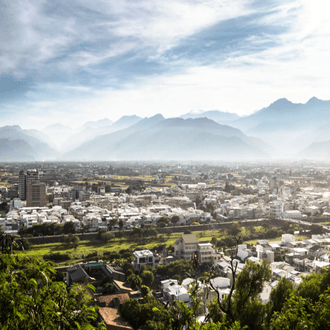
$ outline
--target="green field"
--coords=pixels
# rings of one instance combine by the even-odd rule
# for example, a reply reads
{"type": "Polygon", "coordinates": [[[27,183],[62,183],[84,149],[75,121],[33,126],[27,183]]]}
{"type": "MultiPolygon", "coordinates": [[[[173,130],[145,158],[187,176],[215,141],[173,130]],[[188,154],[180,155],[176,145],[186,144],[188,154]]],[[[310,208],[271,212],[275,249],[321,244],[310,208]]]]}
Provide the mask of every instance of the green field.
{"type": "MultiPolygon", "coordinates": [[[[174,242],[180,238],[183,232],[173,233],[169,236],[165,234],[159,235],[157,239],[153,238],[146,239],[144,245],[142,241],[135,241],[125,238],[119,238],[113,239],[107,243],[95,240],[93,241],[80,241],[79,245],[76,249],[68,247],[64,242],[35,245],[31,245],[29,249],[24,252],[27,256],[36,257],[42,257],[46,254],[55,253],[69,253],[75,261],[82,259],[87,255],[96,252],[102,259],[102,254],[107,251],[119,251],[128,249],[134,251],[134,250],[149,249],[162,244],[166,244],[167,247],[174,245],[174,242]]],[[[216,231],[206,230],[208,231],[198,231],[194,232],[199,240],[209,241],[214,237],[220,238],[222,236],[217,229],[216,231]]]]}

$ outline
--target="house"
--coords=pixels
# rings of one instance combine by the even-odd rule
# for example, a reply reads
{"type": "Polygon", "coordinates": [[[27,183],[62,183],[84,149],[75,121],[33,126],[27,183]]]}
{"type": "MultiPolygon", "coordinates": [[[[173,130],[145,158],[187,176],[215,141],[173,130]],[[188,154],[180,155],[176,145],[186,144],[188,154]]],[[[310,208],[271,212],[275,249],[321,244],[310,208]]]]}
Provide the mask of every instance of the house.
{"type": "Polygon", "coordinates": [[[210,242],[204,241],[199,242],[195,234],[183,234],[180,239],[175,242],[174,247],[174,256],[178,259],[184,259],[191,260],[192,256],[196,255],[198,259],[201,263],[219,261],[222,255],[218,251],[214,249],[212,244],[210,242]]]}
{"type": "Polygon", "coordinates": [[[140,271],[141,266],[144,265],[149,265],[153,267],[154,269],[159,264],[160,258],[158,254],[154,254],[149,250],[142,250],[140,251],[136,251],[133,253],[134,259],[132,263],[134,267],[135,271],[140,271]]]}

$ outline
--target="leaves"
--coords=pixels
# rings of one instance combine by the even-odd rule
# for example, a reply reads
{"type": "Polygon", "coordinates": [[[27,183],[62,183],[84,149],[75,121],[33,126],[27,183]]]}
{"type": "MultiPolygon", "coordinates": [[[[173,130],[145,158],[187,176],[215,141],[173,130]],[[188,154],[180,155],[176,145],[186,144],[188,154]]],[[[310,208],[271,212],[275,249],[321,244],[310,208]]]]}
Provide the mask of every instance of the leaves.
{"type": "MultiPolygon", "coordinates": [[[[89,324],[98,317],[95,308],[90,305],[91,299],[86,290],[78,286],[73,286],[68,292],[63,282],[54,282],[53,277],[56,272],[53,268],[50,263],[34,258],[29,258],[22,256],[3,254],[0,257],[0,319],[1,329],[59,329],[68,328],[95,329],[89,324]]],[[[93,287],[88,286],[88,289],[93,289],[93,287]]]]}

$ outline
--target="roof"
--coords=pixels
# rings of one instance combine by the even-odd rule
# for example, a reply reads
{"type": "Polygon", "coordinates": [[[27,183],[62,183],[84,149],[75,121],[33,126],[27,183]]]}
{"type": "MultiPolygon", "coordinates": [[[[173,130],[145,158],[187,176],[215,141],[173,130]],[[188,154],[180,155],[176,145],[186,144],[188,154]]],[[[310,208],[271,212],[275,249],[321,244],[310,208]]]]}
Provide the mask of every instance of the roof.
{"type": "Polygon", "coordinates": [[[198,240],[195,234],[184,234],[183,233],[182,238],[186,244],[189,243],[187,244],[192,243],[198,243],[198,240]]]}
{"type": "Polygon", "coordinates": [[[311,247],[310,246],[309,251],[315,252],[314,251],[322,250],[321,249],[323,248],[319,245],[315,245],[311,247]]]}
{"type": "Polygon", "coordinates": [[[127,292],[133,291],[131,287],[130,288],[129,284],[116,280],[113,280],[114,285],[118,287],[120,289],[118,290],[129,291],[127,292]]]}
{"type": "Polygon", "coordinates": [[[98,301],[101,303],[105,303],[107,307],[114,299],[118,299],[120,304],[121,304],[125,301],[129,299],[130,299],[128,293],[122,293],[124,294],[120,294],[108,295],[100,296],[98,297],[98,301]]]}
{"type": "Polygon", "coordinates": [[[120,327],[119,329],[133,329],[129,324],[129,323],[122,318],[119,313],[117,309],[113,308],[105,307],[100,307],[99,309],[99,313],[102,318],[106,324],[107,325],[114,325],[120,327]]]}
{"type": "Polygon", "coordinates": [[[68,269],[69,275],[74,283],[75,282],[76,282],[84,280],[87,277],[89,277],[85,270],[84,270],[79,264],[75,266],[68,269]]]}

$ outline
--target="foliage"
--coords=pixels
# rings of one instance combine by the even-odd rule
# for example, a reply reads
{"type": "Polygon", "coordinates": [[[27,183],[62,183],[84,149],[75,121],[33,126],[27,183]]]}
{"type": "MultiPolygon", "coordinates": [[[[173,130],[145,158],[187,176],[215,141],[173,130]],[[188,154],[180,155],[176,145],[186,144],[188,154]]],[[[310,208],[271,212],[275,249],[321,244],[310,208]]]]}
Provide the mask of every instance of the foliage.
{"type": "Polygon", "coordinates": [[[162,277],[173,278],[174,276],[178,276],[180,281],[184,277],[188,277],[190,276],[188,275],[193,273],[193,267],[191,261],[187,260],[179,260],[172,262],[167,265],[158,265],[156,269],[156,273],[162,277]]]}
{"type": "Polygon", "coordinates": [[[65,235],[63,238],[63,240],[67,245],[69,247],[73,247],[75,249],[79,246],[80,242],[80,241],[79,237],[70,233],[69,235],[65,235]]]}
{"type": "Polygon", "coordinates": [[[152,272],[147,270],[146,270],[142,272],[140,276],[141,276],[143,284],[149,286],[151,286],[153,284],[154,280],[154,276],[152,272]]]}
{"type": "Polygon", "coordinates": [[[23,249],[24,251],[24,244],[19,235],[14,235],[10,234],[0,233],[0,237],[1,251],[3,253],[12,253],[14,249],[23,249]]]}
{"type": "Polygon", "coordinates": [[[69,233],[74,234],[76,232],[75,225],[73,222],[69,221],[67,221],[63,226],[63,233],[66,234],[71,234],[69,233]]]}
{"type": "Polygon", "coordinates": [[[149,287],[145,285],[141,285],[141,292],[142,296],[145,296],[149,294],[150,290],[150,289],[149,287]]]}
{"type": "Polygon", "coordinates": [[[142,280],[140,276],[133,274],[131,274],[131,275],[127,277],[127,282],[130,283],[131,286],[133,290],[134,290],[138,289],[141,285],[142,284],[142,280]]]}
{"type": "MultiPolygon", "coordinates": [[[[94,307],[90,305],[91,299],[86,290],[77,285],[72,286],[68,292],[64,283],[54,281],[55,270],[49,263],[40,260],[36,258],[32,259],[27,257],[7,254],[0,254],[0,285],[1,289],[0,310],[0,319],[1,329],[71,329],[75,328],[80,329],[95,329],[91,325],[97,318],[97,313],[94,307]]],[[[89,291],[93,289],[93,286],[88,286],[89,291]]]]}
{"type": "Polygon", "coordinates": [[[137,300],[133,299],[129,299],[124,302],[121,307],[121,314],[131,325],[135,329],[141,329],[139,328],[148,329],[152,329],[167,330],[166,324],[161,321],[165,311],[164,306],[153,297],[151,296],[145,296],[143,301],[144,302],[140,304],[137,300]],[[156,309],[159,313],[155,312],[156,309]]]}

